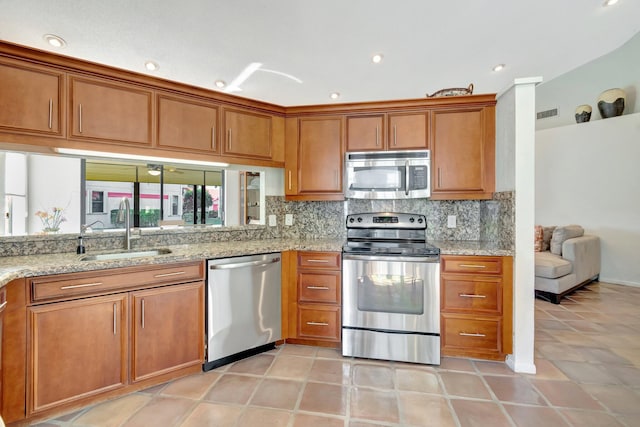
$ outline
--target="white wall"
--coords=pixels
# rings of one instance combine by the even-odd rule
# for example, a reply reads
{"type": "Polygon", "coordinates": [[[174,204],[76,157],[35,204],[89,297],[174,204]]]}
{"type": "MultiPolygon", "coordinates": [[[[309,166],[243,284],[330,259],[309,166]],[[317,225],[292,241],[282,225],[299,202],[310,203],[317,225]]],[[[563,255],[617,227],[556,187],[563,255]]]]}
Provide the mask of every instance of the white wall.
{"type": "Polygon", "coordinates": [[[564,125],[575,124],[575,110],[577,106],[584,104],[591,105],[592,109],[591,121],[601,120],[597,105],[597,99],[600,93],[611,88],[621,88],[626,91],[627,99],[624,115],[640,112],[640,32],[621,47],[574,70],[538,86],[536,93],[536,112],[549,110],[554,108],[558,108],[558,116],[542,119],[536,121],[536,129],[540,130],[564,125]]]}
{"type": "Polygon", "coordinates": [[[640,265],[638,259],[640,245],[640,113],[539,131],[536,134],[536,224],[553,225],[580,224],[585,228],[585,232],[597,235],[601,238],[602,261],[600,281],[640,286],[640,265]]]}
{"type": "Polygon", "coordinates": [[[75,233],[80,231],[81,217],[81,160],[76,158],[37,155],[29,154],[28,159],[28,205],[29,209],[28,224],[28,230],[30,234],[39,233],[42,229],[42,224],[39,217],[34,215],[37,210],[49,211],[54,207],[60,207],[64,209],[64,216],[68,219],[60,225],[60,233],[75,233]]]}

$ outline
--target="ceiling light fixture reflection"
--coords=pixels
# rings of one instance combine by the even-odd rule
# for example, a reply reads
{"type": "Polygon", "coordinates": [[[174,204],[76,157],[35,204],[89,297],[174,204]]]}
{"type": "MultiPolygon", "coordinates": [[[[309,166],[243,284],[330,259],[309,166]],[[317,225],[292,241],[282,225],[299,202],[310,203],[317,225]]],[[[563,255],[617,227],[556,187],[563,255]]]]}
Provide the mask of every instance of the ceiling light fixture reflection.
{"type": "Polygon", "coordinates": [[[503,70],[505,68],[505,64],[496,64],[492,69],[492,71],[497,72],[503,70]]]}
{"type": "Polygon", "coordinates": [[[167,158],[129,154],[96,151],[65,148],[58,147],[54,149],[57,153],[83,157],[92,157],[107,158],[119,160],[138,160],[147,162],[170,163],[216,167],[229,167],[228,163],[193,160],[174,158],[167,158]]]}
{"type": "Polygon", "coordinates": [[[330,94],[330,98],[336,100],[334,99],[338,99],[340,97],[340,93],[338,92],[334,92],[330,94]]]}
{"type": "Polygon", "coordinates": [[[374,54],[372,57],[372,62],[377,64],[381,62],[383,58],[383,55],[381,54],[374,54]]]}
{"type": "Polygon", "coordinates": [[[216,80],[214,83],[216,87],[221,89],[225,87],[227,83],[222,80],[216,80]]]}
{"type": "Polygon", "coordinates": [[[66,44],[65,40],[58,36],[51,34],[45,34],[43,37],[46,42],[50,45],[57,48],[61,48],[66,46],[66,44]]]}
{"type": "Polygon", "coordinates": [[[162,165],[154,164],[147,164],[147,173],[152,176],[157,176],[161,175],[162,171],[162,165]]]}
{"type": "Polygon", "coordinates": [[[250,64],[223,90],[226,92],[234,92],[241,91],[240,85],[244,83],[250,76],[262,66],[262,63],[255,62],[250,64]]]}
{"type": "Polygon", "coordinates": [[[145,68],[150,71],[156,71],[160,68],[158,64],[155,62],[150,60],[145,62],[145,68]]]}
{"type": "Polygon", "coordinates": [[[616,4],[619,1],[617,0],[606,0],[603,5],[605,7],[611,6],[616,4]]]}

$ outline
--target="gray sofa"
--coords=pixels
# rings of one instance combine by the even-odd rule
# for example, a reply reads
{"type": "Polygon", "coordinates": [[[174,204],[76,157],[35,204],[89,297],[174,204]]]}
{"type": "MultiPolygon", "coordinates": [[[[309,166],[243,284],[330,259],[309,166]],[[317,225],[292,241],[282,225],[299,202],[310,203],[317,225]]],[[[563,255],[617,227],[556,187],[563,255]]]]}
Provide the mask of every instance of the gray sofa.
{"type": "MultiPolygon", "coordinates": [[[[535,253],[535,296],[559,305],[562,297],[590,282],[598,279],[600,272],[600,238],[592,235],[584,235],[581,226],[557,227],[553,232],[549,249],[535,253]]],[[[543,248],[547,248],[543,243],[543,248]]]]}

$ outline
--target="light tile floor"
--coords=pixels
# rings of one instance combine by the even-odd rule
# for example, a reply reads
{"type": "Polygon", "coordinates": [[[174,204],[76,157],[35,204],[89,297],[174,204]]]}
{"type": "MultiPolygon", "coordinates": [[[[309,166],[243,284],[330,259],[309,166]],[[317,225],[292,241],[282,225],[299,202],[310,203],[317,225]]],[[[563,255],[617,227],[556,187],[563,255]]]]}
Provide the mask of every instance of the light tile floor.
{"type": "Polygon", "coordinates": [[[441,366],[437,367],[349,358],[343,358],[336,350],[288,345],[212,371],[177,380],[38,424],[42,426],[215,426],[362,427],[385,426],[526,426],[562,427],[640,426],[640,289],[602,283],[594,283],[562,300],[561,306],[536,300],[536,358],[537,376],[514,374],[504,363],[443,357],[441,366]]]}

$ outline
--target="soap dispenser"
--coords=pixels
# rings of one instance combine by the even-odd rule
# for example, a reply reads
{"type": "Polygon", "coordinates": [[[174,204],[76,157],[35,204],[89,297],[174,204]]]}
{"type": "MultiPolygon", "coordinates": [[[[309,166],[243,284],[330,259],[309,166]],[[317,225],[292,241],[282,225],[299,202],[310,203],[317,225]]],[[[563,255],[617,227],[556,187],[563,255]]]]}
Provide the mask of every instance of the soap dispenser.
{"type": "Polygon", "coordinates": [[[85,247],[83,243],[83,236],[79,236],[78,239],[77,254],[84,254],[86,251],[85,247]]]}

